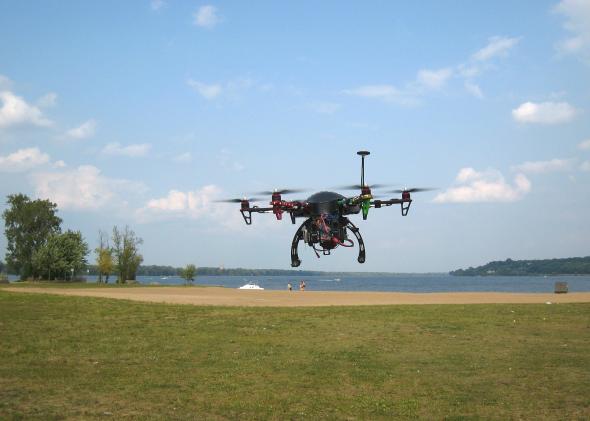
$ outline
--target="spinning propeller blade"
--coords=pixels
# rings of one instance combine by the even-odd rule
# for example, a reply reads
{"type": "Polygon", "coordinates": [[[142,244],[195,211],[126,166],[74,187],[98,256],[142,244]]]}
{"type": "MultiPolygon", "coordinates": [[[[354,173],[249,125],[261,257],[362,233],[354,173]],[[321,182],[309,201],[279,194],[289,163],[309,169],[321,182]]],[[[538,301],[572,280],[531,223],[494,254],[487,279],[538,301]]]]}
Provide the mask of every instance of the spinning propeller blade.
{"type": "Polygon", "coordinates": [[[398,189],[390,191],[390,193],[399,193],[410,192],[408,193],[420,192],[436,190],[439,188],[433,188],[429,187],[427,188],[418,188],[402,189],[398,189]]]}
{"type": "MultiPolygon", "coordinates": [[[[335,189],[348,190],[359,190],[363,187],[359,184],[354,184],[356,185],[350,185],[335,187],[335,189]]],[[[392,187],[392,185],[380,184],[371,184],[373,185],[365,186],[374,189],[375,189],[387,187],[392,187]]]]}
{"type": "Polygon", "coordinates": [[[273,191],[267,191],[257,192],[254,194],[261,195],[272,195],[273,193],[277,193],[282,195],[285,194],[297,193],[306,191],[306,189],[276,189],[273,191]]]}
{"type": "Polygon", "coordinates": [[[237,198],[233,199],[226,199],[216,200],[213,202],[220,203],[240,203],[244,201],[253,202],[259,201],[262,199],[256,198],[246,198],[238,199],[240,198],[237,198]]]}

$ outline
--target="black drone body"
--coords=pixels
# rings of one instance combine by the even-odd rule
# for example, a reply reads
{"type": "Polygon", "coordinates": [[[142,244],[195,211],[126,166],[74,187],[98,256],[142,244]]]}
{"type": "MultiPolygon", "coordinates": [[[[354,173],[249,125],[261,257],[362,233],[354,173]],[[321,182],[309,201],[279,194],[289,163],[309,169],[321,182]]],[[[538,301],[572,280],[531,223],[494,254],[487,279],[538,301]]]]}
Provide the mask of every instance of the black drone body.
{"type": "Polygon", "coordinates": [[[292,223],[296,223],[297,218],[305,218],[304,222],[300,225],[294,236],[291,247],[291,266],[298,267],[301,263],[298,254],[298,245],[301,240],[313,249],[318,258],[322,255],[330,255],[332,250],[339,246],[348,247],[354,247],[354,240],[349,237],[349,233],[356,238],[359,249],[357,261],[364,264],[366,258],[364,242],[358,228],[346,216],[362,213],[363,220],[367,219],[370,208],[380,208],[397,204],[401,204],[401,212],[403,216],[407,215],[412,202],[411,193],[430,189],[417,188],[391,191],[397,193],[401,193],[401,198],[394,198],[386,200],[374,200],[370,187],[364,183],[364,162],[365,156],[369,155],[369,151],[360,151],[356,153],[362,157],[361,176],[361,185],[347,186],[343,189],[360,189],[360,194],[349,197],[330,191],[321,191],[313,194],[305,200],[286,201],[281,198],[283,194],[295,193],[300,190],[277,190],[270,192],[260,192],[260,194],[271,194],[271,200],[268,207],[250,206],[250,202],[257,199],[231,199],[223,202],[240,203],[240,211],[247,225],[252,225],[252,213],[273,213],[277,220],[281,220],[284,213],[288,213],[292,223]]]}

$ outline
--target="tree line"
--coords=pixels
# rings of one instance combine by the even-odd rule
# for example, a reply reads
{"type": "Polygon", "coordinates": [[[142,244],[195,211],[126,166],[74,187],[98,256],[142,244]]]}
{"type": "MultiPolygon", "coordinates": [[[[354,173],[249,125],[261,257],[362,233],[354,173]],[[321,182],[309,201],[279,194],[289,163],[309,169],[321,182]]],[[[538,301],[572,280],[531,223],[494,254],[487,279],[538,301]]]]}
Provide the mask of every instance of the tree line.
{"type": "Polygon", "coordinates": [[[568,274],[577,275],[585,275],[590,274],[590,256],[586,257],[578,257],[555,259],[531,260],[517,260],[507,259],[504,261],[493,261],[478,267],[470,267],[466,269],[458,269],[449,273],[454,276],[515,276],[538,275],[564,275],[568,274]]]}
{"type": "MultiPolygon", "coordinates": [[[[2,214],[7,242],[6,263],[1,263],[0,270],[18,274],[21,280],[74,280],[85,273],[88,264],[87,257],[90,250],[80,231],[67,230],[63,232],[61,226],[62,220],[57,214],[57,205],[47,200],[32,200],[24,194],[12,194],[7,197],[7,208],[2,214]]],[[[121,229],[114,225],[110,239],[103,231],[99,231],[99,245],[95,250],[100,282],[107,282],[111,274],[117,274],[117,283],[123,283],[136,278],[137,270],[143,259],[138,249],[142,241],[128,226],[121,229]]]]}
{"type": "MultiPolygon", "coordinates": [[[[195,274],[199,276],[323,276],[336,276],[353,274],[356,276],[384,275],[384,273],[361,273],[339,272],[329,272],[302,270],[264,269],[232,268],[208,267],[197,267],[195,274]]],[[[175,267],[168,265],[140,265],[137,269],[136,276],[177,276],[182,277],[186,267],[175,267]]],[[[99,275],[99,269],[97,265],[87,265],[89,275],[99,275]]]]}

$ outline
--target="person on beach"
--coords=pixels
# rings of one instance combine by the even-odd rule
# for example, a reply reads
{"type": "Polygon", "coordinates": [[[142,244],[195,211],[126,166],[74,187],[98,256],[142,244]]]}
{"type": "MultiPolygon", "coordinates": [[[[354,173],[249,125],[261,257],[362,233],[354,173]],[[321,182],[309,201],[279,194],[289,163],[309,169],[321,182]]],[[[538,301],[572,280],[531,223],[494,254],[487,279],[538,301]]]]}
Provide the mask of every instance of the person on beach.
{"type": "Polygon", "coordinates": [[[300,291],[303,291],[303,281],[300,281],[299,286],[300,291]]]}
{"type": "Polygon", "coordinates": [[[290,282],[288,284],[288,290],[291,291],[292,291],[292,286],[290,282]]]}
{"type": "Polygon", "coordinates": [[[301,291],[305,291],[306,285],[305,281],[303,279],[300,284],[300,287],[301,291]]]}

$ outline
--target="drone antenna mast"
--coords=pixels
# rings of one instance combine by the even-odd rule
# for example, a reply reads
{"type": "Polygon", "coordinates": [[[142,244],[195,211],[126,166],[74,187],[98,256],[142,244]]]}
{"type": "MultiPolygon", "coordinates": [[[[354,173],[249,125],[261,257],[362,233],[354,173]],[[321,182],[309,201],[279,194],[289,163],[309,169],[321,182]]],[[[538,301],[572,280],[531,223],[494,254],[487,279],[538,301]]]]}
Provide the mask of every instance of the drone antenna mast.
{"type": "Polygon", "coordinates": [[[361,187],[363,187],[365,186],[364,177],[364,164],[365,156],[369,155],[371,153],[368,151],[361,150],[356,153],[361,156],[362,160],[361,167],[361,187]]]}

